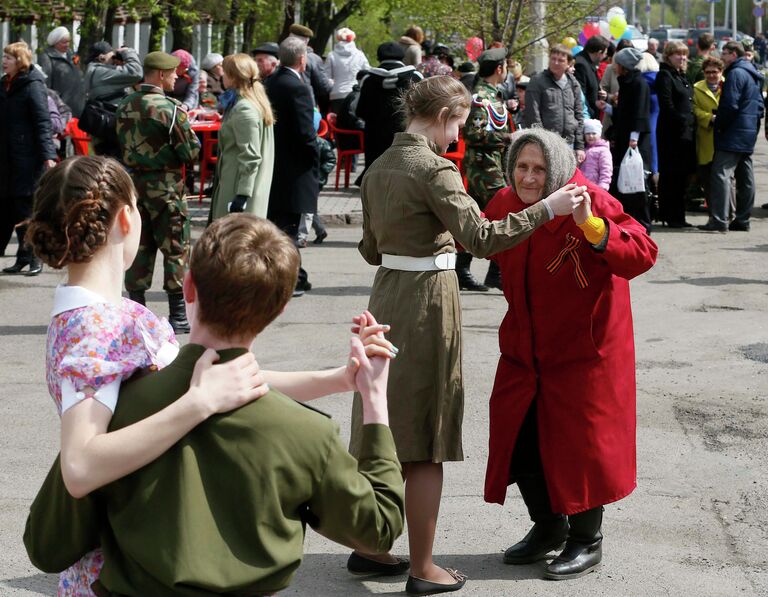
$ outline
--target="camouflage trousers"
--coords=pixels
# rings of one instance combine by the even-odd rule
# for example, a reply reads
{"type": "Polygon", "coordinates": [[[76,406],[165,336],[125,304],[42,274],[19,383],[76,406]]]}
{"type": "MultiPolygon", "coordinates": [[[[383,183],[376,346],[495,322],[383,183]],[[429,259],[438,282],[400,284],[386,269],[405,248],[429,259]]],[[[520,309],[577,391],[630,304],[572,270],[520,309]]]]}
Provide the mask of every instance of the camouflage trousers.
{"type": "Polygon", "coordinates": [[[478,204],[481,210],[485,208],[496,193],[507,186],[502,163],[502,152],[498,151],[489,153],[467,148],[462,163],[467,181],[467,192],[478,204]]]}
{"type": "Polygon", "coordinates": [[[145,291],[151,287],[157,251],[162,251],[164,262],[164,290],[169,293],[177,293],[182,291],[183,278],[188,264],[190,249],[190,227],[187,203],[183,191],[183,181],[180,172],[171,171],[163,173],[134,173],[133,178],[138,196],[138,206],[141,217],[142,227],[138,252],[135,260],[125,274],[125,286],[127,291],[145,291]]]}

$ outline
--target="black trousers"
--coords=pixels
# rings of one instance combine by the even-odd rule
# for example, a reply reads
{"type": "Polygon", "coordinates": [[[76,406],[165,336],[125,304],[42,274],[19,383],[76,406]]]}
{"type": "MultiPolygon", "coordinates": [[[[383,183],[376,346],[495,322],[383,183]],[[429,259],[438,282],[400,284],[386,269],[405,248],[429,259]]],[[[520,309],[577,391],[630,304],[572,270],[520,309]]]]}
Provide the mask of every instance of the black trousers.
{"type": "MultiPolygon", "coordinates": [[[[32,214],[33,200],[31,196],[25,196],[23,197],[8,197],[1,201],[2,209],[0,212],[0,254],[4,254],[13,232],[16,225],[30,218],[32,214]]],[[[17,260],[26,263],[30,262],[33,257],[32,249],[24,243],[24,238],[26,231],[26,226],[20,226],[16,229],[16,233],[19,245],[16,256],[17,260]]]]}
{"type": "MultiPolygon", "coordinates": [[[[269,213],[269,219],[279,228],[284,232],[295,242],[297,241],[301,214],[288,213],[282,212],[269,213]]],[[[297,287],[302,287],[308,280],[308,274],[300,265],[297,283],[297,287]]]]}

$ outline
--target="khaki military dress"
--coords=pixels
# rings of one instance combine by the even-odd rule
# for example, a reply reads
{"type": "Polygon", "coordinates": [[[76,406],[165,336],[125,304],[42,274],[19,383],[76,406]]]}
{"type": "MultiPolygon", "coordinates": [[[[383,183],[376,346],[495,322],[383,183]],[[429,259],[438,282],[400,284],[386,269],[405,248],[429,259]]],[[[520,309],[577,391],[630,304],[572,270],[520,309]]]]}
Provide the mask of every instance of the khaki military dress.
{"type": "MultiPolygon", "coordinates": [[[[454,269],[410,272],[380,267],[375,277],[369,308],[379,322],[392,325],[389,338],[399,349],[399,354],[391,363],[388,384],[388,398],[390,425],[401,462],[438,462],[463,460],[462,440],[463,392],[461,361],[461,312],[457,279],[454,269]]],[[[422,135],[399,132],[391,146],[368,170],[362,184],[363,237],[358,249],[369,264],[381,265],[381,254],[421,257],[455,252],[455,238],[466,250],[479,257],[491,255],[520,243],[549,218],[545,205],[540,202],[523,211],[493,223],[483,218],[476,203],[465,191],[457,167],[436,153],[437,149],[422,135]]],[[[355,395],[350,450],[355,456],[359,453],[362,434],[362,409],[360,397],[355,395]]]]}

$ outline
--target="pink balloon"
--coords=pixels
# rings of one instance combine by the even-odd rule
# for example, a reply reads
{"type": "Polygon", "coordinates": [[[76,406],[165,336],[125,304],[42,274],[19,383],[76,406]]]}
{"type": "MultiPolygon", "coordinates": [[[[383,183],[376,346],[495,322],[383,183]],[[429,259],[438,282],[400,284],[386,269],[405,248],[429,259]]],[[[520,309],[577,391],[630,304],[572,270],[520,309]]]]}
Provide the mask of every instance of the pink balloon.
{"type": "Polygon", "coordinates": [[[483,52],[484,46],[482,39],[478,37],[472,37],[467,40],[465,46],[465,50],[468,57],[471,61],[477,61],[481,53],[483,52]]]}
{"type": "Polygon", "coordinates": [[[596,23],[590,22],[586,23],[583,29],[583,32],[587,40],[588,38],[601,34],[600,26],[596,23]]]}

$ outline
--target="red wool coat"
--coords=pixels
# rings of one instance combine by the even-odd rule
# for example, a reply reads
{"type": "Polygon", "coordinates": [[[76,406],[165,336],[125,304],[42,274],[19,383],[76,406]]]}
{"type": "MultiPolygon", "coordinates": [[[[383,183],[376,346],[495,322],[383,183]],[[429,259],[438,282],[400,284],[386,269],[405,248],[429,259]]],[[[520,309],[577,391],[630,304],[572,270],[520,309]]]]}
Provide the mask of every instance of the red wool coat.
{"type": "MultiPolygon", "coordinates": [[[[588,181],[577,171],[572,181],[589,187],[593,214],[607,221],[609,236],[604,253],[593,249],[570,216],[554,218],[522,243],[493,257],[500,266],[508,309],[499,331],[501,356],[490,401],[490,442],[485,484],[485,501],[503,504],[510,479],[510,462],[519,430],[532,401],[536,398],[540,451],[551,504],[556,513],[573,514],[619,500],[632,492],[636,485],[636,397],[634,341],[628,280],[648,270],[655,262],[658,249],[640,224],[624,213],[621,204],[608,193],[588,181]]],[[[493,220],[527,207],[509,187],[498,192],[485,209],[486,217],[493,220]]]]}

